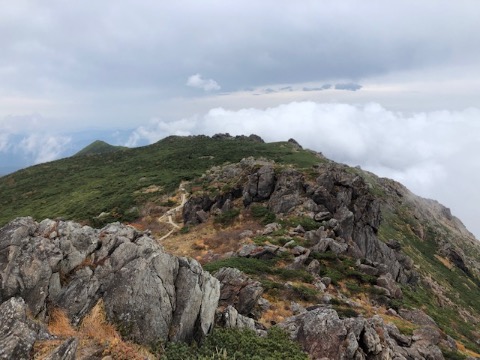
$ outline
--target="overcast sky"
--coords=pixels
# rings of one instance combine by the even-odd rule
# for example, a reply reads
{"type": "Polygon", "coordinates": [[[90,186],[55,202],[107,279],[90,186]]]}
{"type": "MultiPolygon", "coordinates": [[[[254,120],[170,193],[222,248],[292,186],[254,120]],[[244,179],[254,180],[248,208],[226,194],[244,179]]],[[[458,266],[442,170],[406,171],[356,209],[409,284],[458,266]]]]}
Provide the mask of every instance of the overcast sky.
{"type": "Polygon", "coordinates": [[[0,172],[69,155],[98,137],[116,144],[135,146],[153,142],[169,134],[257,133],[269,140],[285,140],[292,136],[305,146],[322,152],[333,159],[362,167],[401,181],[418,194],[437,199],[449,207],[480,238],[480,227],[475,206],[479,203],[480,163],[476,158],[480,151],[480,3],[476,0],[407,0],[239,1],[153,1],[141,0],[69,2],[61,1],[0,0],[0,172]]]}

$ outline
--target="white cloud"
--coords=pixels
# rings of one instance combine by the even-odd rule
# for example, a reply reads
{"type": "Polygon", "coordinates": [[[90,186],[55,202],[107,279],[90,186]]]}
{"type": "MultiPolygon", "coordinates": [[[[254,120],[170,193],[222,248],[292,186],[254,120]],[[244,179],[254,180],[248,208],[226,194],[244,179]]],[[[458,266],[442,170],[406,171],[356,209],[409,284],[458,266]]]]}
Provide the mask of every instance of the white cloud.
{"type": "Polygon", "coordinates": [[[188,78],[186,85],[191,87],[203,89],[205,91],[213,91],[220,90],[221,88],[219,84],[214,80],[212,79],[206,79],[201,76],[199,73],[192,75],[188,78]]]}
{"type": "Polygon", "coordinates": [[[305,147],[323,152],[328,158],[353,165],[358,165],[379,175],[396,179],[418,194],[436,199],[448,206],[479,236],[480,232],[475,206],[480,202],[480,193],[474,189],[480,181],[480,166],[478,162],[480,125],[480,110],[475,108],[458,111],[439,111],[408,114],[390,111],[375,103],[361,106],[333,103],[295,102],[265,109],[250,108],[232,111],[221,108],[213,109],[203,116],[171,122],[153,121],[146,127],[139,128],[132,134],[137,142],[141,139],[150,143],[170,134],[212,134],[226,132],[235,135],[256,133],[268,141],[286,140],[292,137],[305,147]]]}
{"type": "Polygon", "coordinates": [[[28,156],[32,157],[35,164],[51,161],[60,158],[65,151],[67,146],[71,141],[71,138],[66,136],[58,136],[42,134],[33,134],[22,139],[20,143],[16,147],[16,149],[28,156]]]}
{"type": "Polygon", "coordinates": [[[0,152],[6,152],[10,147],[9,139],[10,135],[6,133],[0,133],[0,152]]]}
{"type": "Polygon", "coordinates": [[[125,144],[128,147],[133,147],[145,144],[151,144],[167,136],[172,135],[185,136],[191,134],[195,127],[195,121],[193,117],[189,119],[185,119],[173,122],[168,122],[158,119],[152,119],[147,125],[139,127],[132,132],[125,144]]]}

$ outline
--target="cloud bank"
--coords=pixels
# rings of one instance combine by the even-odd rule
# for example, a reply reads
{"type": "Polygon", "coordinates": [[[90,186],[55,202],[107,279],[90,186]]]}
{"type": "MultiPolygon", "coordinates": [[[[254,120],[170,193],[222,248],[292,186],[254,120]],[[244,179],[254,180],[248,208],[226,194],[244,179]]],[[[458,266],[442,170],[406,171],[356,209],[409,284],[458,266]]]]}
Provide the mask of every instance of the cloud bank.
{"type": "Polygon", "coordinates": [[[4,156],[11,157],[19,157],[17,163],[36,164],[55,160],[63,156],[72,140],[70,136],[59,134],[49,130],[48,120],[38,115],[27,115],[25,116],[12,116],[0,119],[0,158],[4,156]]]}
{"type": "Polygon", "coordinates": [[[151,143],[168,135],[204,134],[211,135],[221,132],[228,132],[233,135],[256,133],[268,141],[284,141],[292,137],[305,147],[323,152],[326,156],[336,161],[359,166],[380,175],[398,180],[420,195],[436,199],[448,206],[479,236],[480,232],[476,214],[476,206],[480,201],[480,195],[476,189],[476,184],[480,183],[480,164],[478,160],[480,145],[478,138],[480,131],[480,110],[475,108],[458,111],[444,111],[409,113],[392,112],[375,103],[359,106],[334,103],[296,102],[266,109],[251,108],[232,111],[221,108],[212,109],[203,116],[171,122],[152,120],[148,125],[140,127],[132,133],[128,145],[132,146],[144,142],[151,143]]]}

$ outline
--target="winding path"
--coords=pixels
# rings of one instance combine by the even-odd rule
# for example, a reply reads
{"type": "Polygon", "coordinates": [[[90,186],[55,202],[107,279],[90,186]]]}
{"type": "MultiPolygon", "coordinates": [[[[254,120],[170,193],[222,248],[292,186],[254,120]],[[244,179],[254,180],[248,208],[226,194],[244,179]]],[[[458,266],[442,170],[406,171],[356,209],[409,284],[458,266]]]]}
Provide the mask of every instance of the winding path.
{"type": "Polygon", "coordinates": [[[173,216],[182,211],[184,206],[187,201],[187,196],[188,194],[185,189],[182,183],[179,188],[179,192],[180,190],[182,192],[181,197],[181,204],[169,210],[164,214],[160,217],[159,216],[158,221],[161,223],[167,223],[173,226],[173,228],[166,234],[159,239],[159,241],[161,241],[165,239],[171,235],[175,230],[178,230],[182,227],[173,221],[173,216]]]}

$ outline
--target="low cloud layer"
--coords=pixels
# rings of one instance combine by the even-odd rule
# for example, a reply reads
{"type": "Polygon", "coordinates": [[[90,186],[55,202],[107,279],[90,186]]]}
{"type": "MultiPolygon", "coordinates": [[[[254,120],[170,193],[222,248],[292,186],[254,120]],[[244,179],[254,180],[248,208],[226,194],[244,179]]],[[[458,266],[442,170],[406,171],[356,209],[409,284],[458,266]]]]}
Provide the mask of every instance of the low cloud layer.
{"type": "Polygon", "coordinates": [[[478,138],[480,131],[480,110],[474,108],[456,112],[442,111],[407,114],[389,111],[374,102],[363,107],[344,104],[325,104],[310,102],[299,102],[266,109],[246,109],[231,111],[220,108],[213,109],[203,116],[172,122],[156,120],[134,131],[129,142],[130,146],[146,142],[151,143],[168,135],[205,134],[210,135],[221,132],[228,132],[233,135],[256,133],[268,141],[286,140],[292,137],[305,147],[323,152],[329,158],[352,165],[358,165],[379,175],[396,179],[418,194],[438,200],[448,206],[479,236],[480,232],[476,212],[476,204],[480,202],[480,195],[476,189],[476,184],[480,183],[480,165],[477,159],[480,149],[478,138]]]}
{"type": "Polygon", "coordinates": [[[34,164],[55,160],[64,155],[71,141],[71,137],[56,133],[48,130],[48,120],[38,115],[25,115],[27,116],[9,117],[0,119],[0,158],[4,163],[2,156],[10,157],[11,164],[17,163],[34,164]]]}

